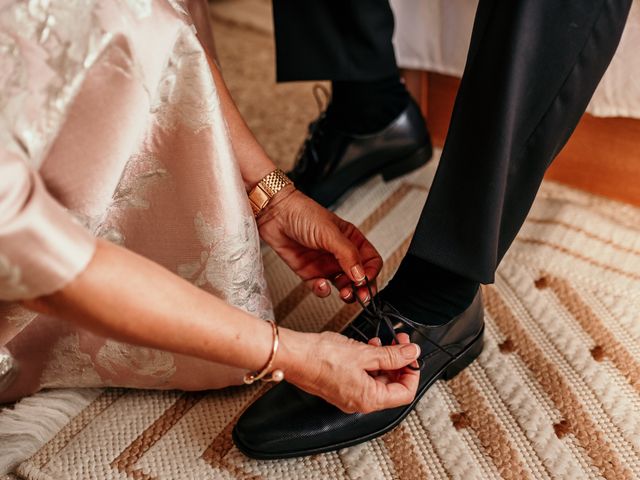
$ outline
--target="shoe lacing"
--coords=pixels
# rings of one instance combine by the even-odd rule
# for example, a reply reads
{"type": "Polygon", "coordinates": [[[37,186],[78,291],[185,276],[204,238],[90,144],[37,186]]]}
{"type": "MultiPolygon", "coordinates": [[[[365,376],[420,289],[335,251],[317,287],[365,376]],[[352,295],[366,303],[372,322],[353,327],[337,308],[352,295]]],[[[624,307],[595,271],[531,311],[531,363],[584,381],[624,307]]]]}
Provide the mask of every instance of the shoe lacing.
{"type": "MultiPolygon", "coordinates": [[[[452,358],[455,356],[440,345],[426,336],[421,330],[423,325],[408,318],[403,315],[389,303],[373,295],[369,280],[365,277],[366,286],[369,294],[369,303],[363,302],[357,294],[356,289],[352,287],[354,296],[363,309],[361,316],[375,329],[375,337],[379,336],[381,324],[386,326],[391,333],[396,343],[400,343],[395,330],[398,326],[398,322],[406,325],[412,328],[429,343],[437,349],[452,358]]],[[[351,322],[347,327],[363,339],[365,343],[371,339],[351,322]]],[[[417,358],[418,367],[409,366],[410,369],[416,370],[420,370],[424,363],[425,354],[417,358]]]]}
{"type": "Polygon", "coordinates": [[[316,146],[319,140],[324,134],[321,125],[324,121],[326,117],[326,110],[331,98],[331,94],[327,88],[320,84],[314,84],[312,91],[318,107],[319,115],[317,119],[309,124],[307,136],[297,153],[296,157],[296,161],[292,170],[292,173],[297,176],[302,175],[307,169],[309,165],[309,158],[314,164],[318,164],[320,161],[316,146]]]}

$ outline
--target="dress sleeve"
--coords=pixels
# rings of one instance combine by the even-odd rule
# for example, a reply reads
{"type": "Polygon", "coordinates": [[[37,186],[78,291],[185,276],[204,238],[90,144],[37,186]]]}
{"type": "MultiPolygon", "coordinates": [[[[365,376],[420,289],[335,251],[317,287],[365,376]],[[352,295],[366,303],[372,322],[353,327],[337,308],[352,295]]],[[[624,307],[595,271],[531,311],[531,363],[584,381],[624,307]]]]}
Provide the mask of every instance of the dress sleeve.
{"type": "Polygon", "coordinates": [[[16,155],[7,151],[0,145],[0,300],[11,301],[35,298],[59,290],[85,269],[94,253],[96,240],[77,220],[48,193],[38,173],[16,155]]]}

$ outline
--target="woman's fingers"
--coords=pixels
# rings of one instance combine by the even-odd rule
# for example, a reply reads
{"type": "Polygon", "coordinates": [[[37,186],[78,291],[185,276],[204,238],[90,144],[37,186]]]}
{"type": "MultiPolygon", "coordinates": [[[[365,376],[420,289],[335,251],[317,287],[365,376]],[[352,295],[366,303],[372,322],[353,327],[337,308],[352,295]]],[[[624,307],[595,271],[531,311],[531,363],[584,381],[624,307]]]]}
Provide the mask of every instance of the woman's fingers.
{"type": "MultiPolygon", "coordinates": [[[[405,344],[410,343],[410,337],[408,334],[404,333],[399,333],[397,336],[398,340],[400,344],[405,344]]],[[[413,367],[418,368],[419,366],[418,362],[416,361],[410,365],[413,367]]],[[[407,369],[409,371],[414,371],[415,373],[415,370],[407,369]]]]}
{"type": "Polygon", "coordinates": [[[417,344],[410,343],[410,337],[405,334],[398,334],[398,345],[382,346],[379,338],[371,338],[366,345],[337,333],[323,332],[310,343],[312,347],[312,357],[304,355],[305,365],[313,366],[324,365],[318,369],[311,368],[298,370],[299,379],[291,376],[290,381],[307,392],[318,395],[348,413],[360,412],[366,413],[407,404],[415,398],[420,376],[419,372],[404,368],[418,358],[420,350],[417,344]],[[321,359],[321,362],[308,362],[308,358],[321,359]]]}
{"type": "MultiPolygon", "coordinates": [[[[368,288],[366,287],[354,288],[350,280],[345,276],[348,286],[337,286],[340,285],[344,285],[345,281],[333,282],[339,292],[339,295],[342,300],[347,303],[354,303],[356,300],[355,294],[357,294],[361,301],[366,304],[372,299],[368,288]]],[[[306,284],[313,292],[317,296],[321,298],[328,297],[331,293],[331,282],[323,278],[307,280],[306,284]]],[[[377,290],[375,283],[370,283],[371,293],[376,296],[377,290]]]]}
{"type": "MultiPolygon", "coordinates": [[[[419,383],[420,375],[419,371],[409,369],[400,367],[400,369],[387,368],[379,370],[374,379],[377,382],[376,391],[377,398],[373,401],[378,405],[384,405],[384,408],[392,408],[407,404],[411,402],[415,396],[419,383]]],[[[405,333],[400,333],[397,337],[399,343],[391,347],[398,347],[402,350],[405,346],[414,347],[418,352],[415,358],[419,357],[419,348],[416,344],[411,344],[409,335],[405,333]]],[[[384,365],[398,365],[404,363],[404,359],[393,359],[389,358],[384,365]]],[[[408,355],[404,352],[403,357],[408,355]]]]}
{"type": "Polygon", "coordinates": [[[354,294],[354,290],[363,303],[368,303],[371,299],[371,293],[374,297],[377,293],[377,286],[375,280],[368,282],[369,286],[355,287],[352,281],[344,273],[340,273],[333,278],[333,285],[338,289],[340,298],[347,303],[352,303],[356,301],[356,298],[354,294]],[[368,291],[370,287],[371,292],[368,291]]]}
{"type": "Polygon", "coordinates": [[[360,258],[360,255],[357,247],[341,230],[337,225],[332,223],[323,232],[324,239],[321,243],[322,248],[332,253],[339,264],[341,269],[350,280],[357,285],[362,285],[365,280],[365,270],[360,258]]]}
{"type": "Polygon", "coordinates": [[[349,287],[345,287],[347,288],[340,289],[340,294],[339,292],[340,297],[344,302],[349,303],[354,303],[356,300],[355,295],[354,297],[353,289],[349,287]]]}
{"type": "Polygon", "coordinates": [[[368,282],[368,288],[366,285],[359,287],[354,286],[350,279],[343,274],[340,274],[334,278],[334,284],[338,290],[341,299],[347,303],[352,303],[356,301],[356,298],[354,294],[354,290],[363,303],[368,303],[371,299],[371,295],[375,296],[377,293],[377,286],[375,280],[368,282]]]}
{"type": "Polygon", "coordinates": [[[371,294],[375,296],[377,293],[376,279],[382,267],[383,262],[381,257],[375,248],[357,228],[351,224],[344,222],[340,228],[357,249],[364,268],[364,274],[368,281],[371,292],[364,283],[352,281],[352,277],[345,275],[338,275],[334,282],[339,291],[343,300],[349,303],[355,301],[355,297],[351,291],[355,287],[358,297],[365,303],[369,302],[371,294]]]}
{"type": "Polygon", "coordinates": [[[383,261],[379,253],[371,243],[358,228],[345,222],[341,229],[350,240],[358,249],[359,255],[365,269],[365,274],[370,282],[376,279],[383,265],[383,261]]]}
{"type": "Polygon", "coordinates": [[[312,291],[315,295],[321,298],[325,298],[331,294],[331,287],[330,282],[323,278],[318,279],[313,279],[306,282],[307,285],[312,291]]]}
{"type": "Polygon", "coordinates": [[[365,367],[368,370],[397,370],[409,365],[417,359],[420,353],[420,347],[416,344],[408,343],[404,344],[393,345],[370,349],[365,367]]]}
{"type": "Polygon", "coordinates": [[[342,290],[344,288],[348,287],[353,284],[352,283],[349,277],[342,272],[341,272],[333,276],[332,281],[334,285],[338,290],[342,290]]]}
{"type": "MultiPolygon", "coordinates": [[[[378,347],[382,346],[382,343],[379,337],[374,337],[369,340],[367,344],[378,347]]],[[[378,370],[374,370],[369,372],[369,374],[375,377],[381,372],[378,370]]]]}
{"type": "MultiPolygon", "coordinates": [[[[346,277],[357,286],[363,286],[366,278],[371,281],[375,279],[381,270],[383,262],[381,257],[375,248],[354,225],[335,216],[337,223],[334,228],[328,228],[324,231],[326,236],[324,248],[334,255],[346,277]]],[[[347,285],[336,286],[340,289],[347,285]]]]}
{"type": "Polygon", "coordinates": [[[383,373],[377,377],[368,377],[368,383],[365,389],[365,394],[346,404],[347,411],[366,413],[389,408],[393,408],[408,404],[414,399],[418,388],[419,376],[407,374],[404,374],[397,379],[391,379],[383,373]],[[349,408],[352,404],[354,408],[349,408]]]}
{"type": "Polygon", "coordinates": [[[344,273],[342,272],[333,277],[333,284],[339,292],[339,295],[342,300],[347,303],[351,303],[355,302],[355,297],[353,294],[352,280],[344,273]]]}
{"type": "MultiPolygon", "coordinates": [[[[357,296],[365,303],[369,301],[371,294],[365,284],[368,278],[373,296],[378,292],[374,281],[382,266],[382,259],[373,246],[355,226],[333,215],[330,221],[323,225],[322,229],[316,230],[320,233],[316,238],[316,252],[322,251],[328,254],[316,256],[310,264],[315,272],[328,277],[338,290],[342,299],[349,303],[357,300],[352,290],[356,285],[357,296]]],[[[316,295],[320,297],[328,296],[330,292],[330,286],[322,283],[323,279],[315,279],[309,285],[316,295]]],[[[305,272],[301,269],[298,273],[304,278],[305,272]]]]}
{"type": "Polygon", "coordinates": [[[415,398],[419,382],[419,374],[414,372],[410,373],[403,373],[394,381],[385,381],[384,376],[381,376],[374,379],[377,384],[378,404],[384,405],[384,408],[392,408],[408,404],[415,398]]]}
{"type": "MultiPolygon", "coordinates": [[[[331,294],[331,284],[327,279],[321,278],[317,278],[305,282],[315,295],[321,298],[325,298],[331,294]]],[[[339,289],[339,294],[342,300],[348,303],[352,303],[356,301],[353,287],[350,286],[339,289]]],[[[368,289],[366,288],[357,288],[356,293],[363,303],[367,303],[372,299],[368,289]]],[[[377,291],[374,289],[375,285],[371,285],[371,292],[375,295],[377,291]]]]}
{"type": "Polygon", "coordinates": [[[355,287],[355,291],[358,296],[365,304],[369,302],[373,296],[377,295],[377,287],[375,281],[369,281],[368,286],[359,287],[355,287]]]}

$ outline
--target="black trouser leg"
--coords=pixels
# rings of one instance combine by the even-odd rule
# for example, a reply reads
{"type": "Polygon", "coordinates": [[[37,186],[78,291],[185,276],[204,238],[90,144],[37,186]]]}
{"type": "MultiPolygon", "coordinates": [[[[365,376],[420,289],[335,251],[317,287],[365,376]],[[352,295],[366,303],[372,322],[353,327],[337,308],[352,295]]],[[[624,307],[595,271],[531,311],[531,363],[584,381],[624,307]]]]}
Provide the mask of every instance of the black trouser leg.
{"type": "Polygon", "coordinates": [[[397,75],[397,68],[392,43],[394,20],[388,0],[273,0],[273,10],[277,55],[277,81],[320,80],[353,81],[370,81],[397,75]]]}
{"type": "Polygon", "coordinates": [[[477,282],[492,283],[497,266],[519,230],[530,208],[546,170],[573,131],[616,50],[632,0],[520,0],[480,0],[473,31],[468,58],[439,167],[421,217],[409,253],[477,282]]]}

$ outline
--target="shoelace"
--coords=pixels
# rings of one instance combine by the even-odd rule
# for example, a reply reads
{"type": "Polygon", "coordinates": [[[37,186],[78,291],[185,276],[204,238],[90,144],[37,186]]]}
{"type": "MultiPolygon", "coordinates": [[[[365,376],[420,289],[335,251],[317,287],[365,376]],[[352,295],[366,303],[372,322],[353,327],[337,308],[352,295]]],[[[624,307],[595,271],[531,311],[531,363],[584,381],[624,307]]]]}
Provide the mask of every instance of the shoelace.
{"type": "MultiPolygon", "coordinates": [[[[450,357],[455,356],[421,332],[421,324],[406,317],[396,310],[393,306],[374,296],[368,278],[365,277],[366,286],[368,290],[370,300],[368,304],[364,303],[357,294],[355,287],[352,287],[353,293],[356,299],[363,309],[363,317],[369,324],[375,328],[375,336],[379,336],[380,326],[385,325],[391,333],[396,343],[400,343],[395,331],[395,327],[392,320],[399,322],[411,327],[416,330],[418,334],[437,349],[450,357]]],[[[363,339],[366,343],[371,339],[352,323],[347,326],[363,339]]],[[[419,370],[423,367],[425,354],[417,359],[418,367],[408,366],[413,370],[419,370]]]]}
{"type": "Polygon", "coordinates": [[[323,122],[326,116],[326,109],[330,101],[331,95],[327,88],[319,84],[314,84],[312,91],[315,99],[318,106],[319,116],[315,121],[309,124],[307,137],[301,146],[297,154],[297,159],[294,165],[293,170],[294,174],[299,175],[303,174],[307,170],[309,159],[315,164],[319,163],[319,156],[317,152],[315,142],[317,142],[322,133],[320,126],[323,122]],[[320,97],[324,95],[324,100],[320,97]]]}

